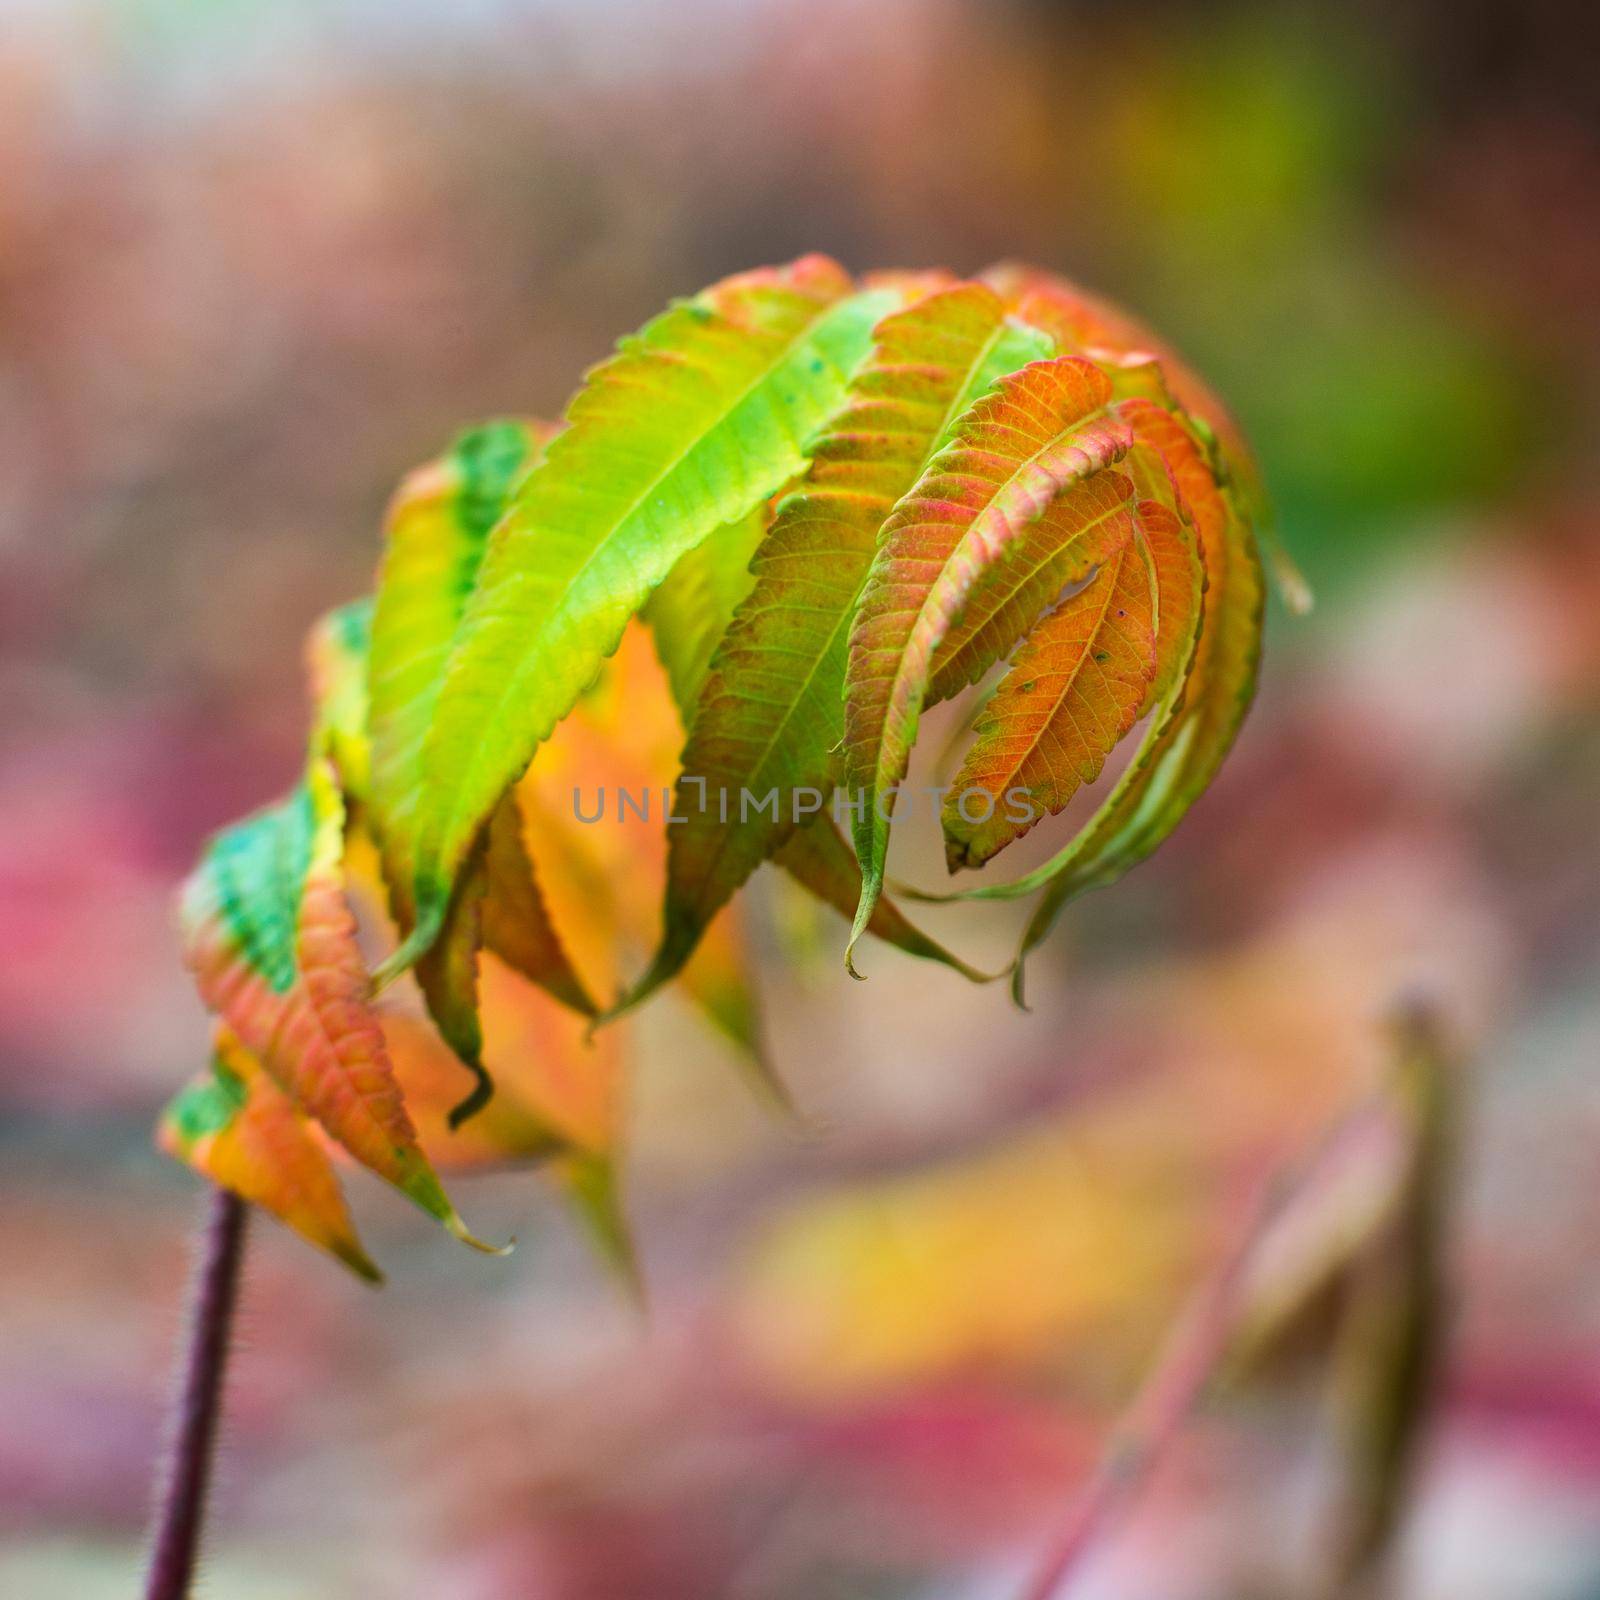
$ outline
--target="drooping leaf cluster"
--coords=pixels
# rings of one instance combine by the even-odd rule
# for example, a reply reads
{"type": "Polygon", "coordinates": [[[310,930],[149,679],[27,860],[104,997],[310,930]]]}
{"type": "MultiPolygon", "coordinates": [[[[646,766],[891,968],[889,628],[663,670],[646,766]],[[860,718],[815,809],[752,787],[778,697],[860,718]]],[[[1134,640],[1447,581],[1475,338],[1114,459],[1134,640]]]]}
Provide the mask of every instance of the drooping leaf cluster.
{"type": "Polygon", "coordinates": [[[213,1064],[171,1104],[162,1145],[370,1276],[334,1174],[339,1158],[365,1165],[471,1244],[438,1172],[523,1160],[548,1162],[613,1260],[630,1260],[614,1170],[628,1010],[670,984],[738,1048],[773,1094],[733,896],[765,861],[853,921],[846,961],[865,932],[981,979],[915,926],[883,893],[891,828],[923,710],[968,692],[982,697],[966,755],[940,813],[949,869],[979,868],[1097,779],[1116,745],[1143,730],[1097,811],[1044,865],[1018,879],[963,891],[984,898],[1038,894],[1013,974],[1071,898],[1114,879],[1157,847],[1207,785],[1230,747],[1256,684],[1262,602],[1254,466],[1222,406],[1147,330],[1056,277],[1007,266],[965,282],[943,273],[889,273],[858,284],[830,260],[814,257],[728,279],[656,317],[589,375],[556,426],[506,420],[474,429],[403,484],[391,508],[376,593],[319,622],[308,651],[314,716],[305,776],[293,795],[213,838],[181,897],[183,949],[217,1025],[213,1064]],[[592,824],[581,794],[656,798],[592,824]]]}

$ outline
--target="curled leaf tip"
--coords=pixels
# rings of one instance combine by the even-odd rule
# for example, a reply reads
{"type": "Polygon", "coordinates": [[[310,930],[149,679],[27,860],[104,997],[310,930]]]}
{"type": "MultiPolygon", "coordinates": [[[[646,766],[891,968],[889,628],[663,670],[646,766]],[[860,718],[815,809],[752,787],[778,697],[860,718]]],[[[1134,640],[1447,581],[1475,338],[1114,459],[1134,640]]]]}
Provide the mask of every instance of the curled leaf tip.
{"type": "Polygon", "coordinates": [[[854,961],[854,952],[863,935],[869,928],[881,898],[882,875],[878,874],[873,876],[863,873],[859,897],[844,954],[845,966],[851,977],[863,981],[865,975],[858,970],[854,961]]]}
{"type": "Polygon", "coordinates": [[[508,1237],[504,1245],[492,1245],[477,1237],[462,1219],[459,1211],[450,1210],[450,1214],[439,1219],[446,1231],[468,1248],[486,1256],[509,1256],[517,1247],[517,1239],[508,1237]]]}
{"type": "Polygon", "coordinates": [[[491,1076],[481,1063],[467,1062],[477,1081],[470,1093],[447,1113],[448,1128],[453,1132],[459,1129],[464,1123],[484,1110],[493,1098],[495,1085],[491,1076]]]}
{"type": "Polygon", "coordinates": [[[1018,1010],[1026,1014],[1032,1011],[1025,998],[1025,960],[1020,955],[1014,962],[1011,969],[1010,993],[1013,1003],[1018,1010]]]}
{"type": "Polygon", "coordinates": [[[516,1248],[515,1236],[502,1245],[496,1246],[483,1241],[471,1233],[460,1216],[453,1212],[444,1220],[444,1226],[455,1238],[469,1247],[483,1254],[499,1257],[509,1256],[516,1248]]]}

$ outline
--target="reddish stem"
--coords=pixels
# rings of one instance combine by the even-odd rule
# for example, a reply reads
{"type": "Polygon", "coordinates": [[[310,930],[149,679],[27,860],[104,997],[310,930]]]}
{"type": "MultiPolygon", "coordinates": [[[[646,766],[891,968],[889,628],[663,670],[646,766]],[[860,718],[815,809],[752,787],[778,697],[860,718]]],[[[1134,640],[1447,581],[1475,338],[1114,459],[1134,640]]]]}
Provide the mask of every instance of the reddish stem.
{"type": "Polygon", "coordinates": [[[193,1579],[210,1478],[242,1258],[247,1210],[241,1199],[219,1187],[212,1196],[203,1235],[203,1252],[192,1294],[192,1309],[178,1414],[154,1529],[145,1600],[186,1600],[193,1579]]]}
{"type": "Polygon", "coordinates": [[[1092,1475],[1070,1506],[1045,1555],[1023,1590],[1022,1600],[1059,1600],[1100,1538],[1124,1511],[1184,1425],[1211,1383],[1237,1329],[1253,1259],[1268,1228],[1294,1203],[1315,1187],[1384,1115],[1380,1101],[1361,1105],[1334,1124],[1290,1170],[1256,1188],[1231,1248],[1189,1301],[1134,1400],[1113,1433],[1092,1475]]]}
{"type": "Polygon", "coordinates": [[[1088,1551],[1129,1500],[1185,1422],[1209,1382],[1233,1324],[1238,1289],[1267,1210],[1260,1201],[1252,1210],[1243,1240],[1201,1290],[1180,1319],[1152,1373],[1109,1442],[1092,1477],[1074,1503],[1024,1594],[1023,1600],[1056,1600],[1088,1551]]]}

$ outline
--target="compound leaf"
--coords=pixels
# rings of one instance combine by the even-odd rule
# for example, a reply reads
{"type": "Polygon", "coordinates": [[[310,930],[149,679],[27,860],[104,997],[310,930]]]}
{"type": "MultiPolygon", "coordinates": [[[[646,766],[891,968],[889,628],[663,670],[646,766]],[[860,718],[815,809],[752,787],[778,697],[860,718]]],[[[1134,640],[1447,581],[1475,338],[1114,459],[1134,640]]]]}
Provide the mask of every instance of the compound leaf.
{"type": "Polygon", "coordinates": [[[841,692],[855,602],[874,556],[880,525],[975,398],[1018,363],[1049,351],[1043,335],[1007,320],[997,295],[981,285],[965,284],[930,294],[878,324],[871,357],[855,375],[846,405],[812,446],[812,465],[803,483],[783,501],[752,562],[754,587],[735,611],[694,710],[674,809],[682,820],[670,830],[663,938],[652,965],[627,1000],[635,1005],[680,970],[716,913],[762,861],[776,852],[832,792],[835,752],[845,728],[841,692]]]}
{"type": "Polygon", "coordinates": [[[852,372],[868,351],[871,328],[896,302],[893,290],[853,294],[847,274],[826,258],[809,257],[791,266],[731,278],[657,317],[592,374],[569,408],[567,427],[524,481],[491,544],[454,649],[424,752],[413,887],[418,925],[379,976],[400,971],[437,937],[461,866],[489,814],[619,641],[625,624],[683,555],[715,529],[744,517],[805,466],[805,442],[838,407],[852,372]]]}

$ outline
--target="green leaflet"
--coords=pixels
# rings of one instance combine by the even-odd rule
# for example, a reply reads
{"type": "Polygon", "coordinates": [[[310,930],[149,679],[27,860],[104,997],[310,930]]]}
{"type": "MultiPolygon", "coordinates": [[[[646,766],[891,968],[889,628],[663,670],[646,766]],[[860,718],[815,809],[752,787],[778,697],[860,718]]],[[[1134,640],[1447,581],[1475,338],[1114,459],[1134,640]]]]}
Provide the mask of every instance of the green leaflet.
{"type": "Polygon", "coordinates": [[[651,966],[624,1003],[637,1004],[679,972],[713,917],[761,862],[778,851],[833,790],[834,752],[845,730],[841,692],[855,603],[877,547],[879,527],[975,398],[1017,364],[1050,351],[1046,336],[1007,319],[997,297],[982,285],[968,284],[933,293],[883,320],[874,332],[873,354],[852,381],[846,405],[812,445],[812,465],[797,491],[786,497],[751,563],[754,585],[735,611],[695,706],[674,808],[682,820],[670,829],[663,941],[651,966]]]}
{"type": "Polygon", "coordinates": [[[386,519],[386,541],[372,622],[367,674],[372,777],[371,822],[402,931],[410,930],[415,831],[424,741],[437,704],[449,655],[478,574],[487,540],[519,479],[541,456],[551,428],[505,420],[465,432],[442,458],[408,475],[395,496],[386,519]]]}
{"type": "Polygon", "coordinates": [[[756,582],[749,565],[771,522],[771,506],[765,501],[745,518],[718,528],[681,557],[644,606],[643,616],[649,625],[675,701],[687,728],[704,686],[715,653],[736,610],[756,582]]]}
{"type": "MultiPolygon", "coordinates": [[[[392,908],[403,935],[413,926],[414,822],[421,791],[421,756],[448,659],[490,535],[517,484],[541,457],[553,427],[508,419],[463,432],[445,456],[409,475],[391,505],[366,667],[365,721],[371,747],[367,818],[379,847],[392,908]]],[[[589,1013],[594,1009],[551,922],[522,835],[514,794],[507,794],[463,884],[447,910],[442,935],[417,963],[417,977],[431,1015],[446,1041],[478,1079],[476,1090],[456,1109],[455,1122],[481,1109],[493,1087],[483,1066],[477,991],[477,953],[481,941],[562,1002],[589,1013]]]]}
{"type": "Polygon", "coordinates": [[[624,627],[681,556],[719,526],[740,520],[805,466],[805,442],[839,405],[853,370],[868,351],[871,326],[897,302],[893,290],[852,294],[847,274],[825,258],[809,257],[792,266],[733,278],[660,315],[595,371],[568,408],[569,425],[522,487],[492,542],[454,650],[424,754],[421,799],[415,821],[415,931],[381,971],[380,980],[402,970],[437,937],[460,869],[487,816],[619,641],[624,627]]]}
{"type": "Polygon", "coordinates": [[[213,837],[183,892],[179,916],[186,932],[212,926],[232,944],[244,966],[278,996],[292,989],[297,975],[295,944],[302,891],[310,868],[317,820],[309,787],[302,785],[285,801],[257,812],[213,837]]]}
{"type": "Polygon", "coordinates": [[[854,976],[853,950],[882,892],[894,792],[904,775],[937,652],[987,572],[1044,520],[1065,491],[1122,457],[1131,442],[1127,426],[1108,414],[1113,388],[1097,365],[1076,356],[1064,356],[1003,377],[994,393],[978,402],[885,524],[850,639],[844,743],[846,788],[866,801],[854,825],[864,884],[845,960],[854,976]]]}
{"type": "MultiPolygon", "coordinates": [[[[740,930],[742,925],[736,920],[718,936],[704,941],[679,976],[680,992],[697,1007],[703,1017],[735,1047],[752,1089],[766,1105],[788,1116],[796,1114],[795,1102],[770,1056],[755,962],[740,930]]],[[[615,1009],[604,1020],[614,1020],[615,1009]]]]}

